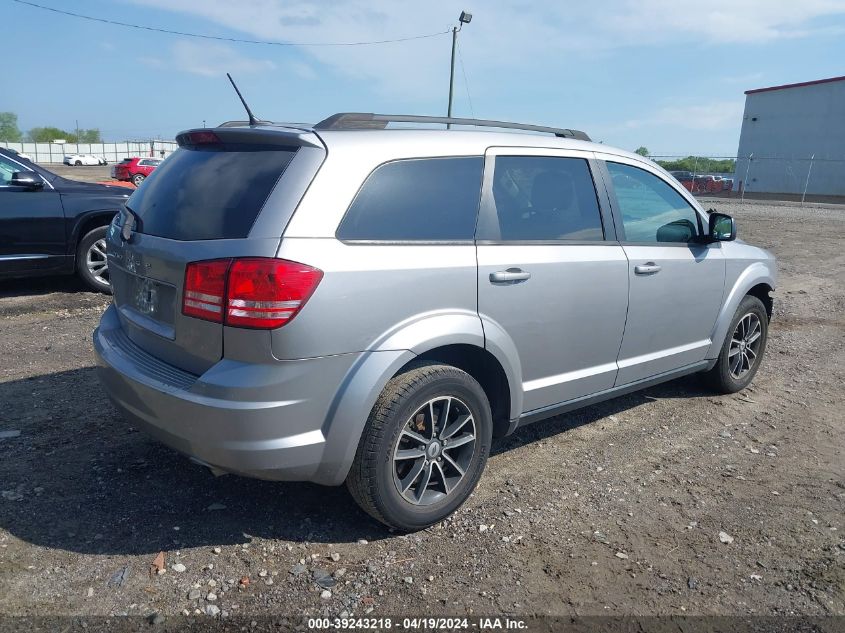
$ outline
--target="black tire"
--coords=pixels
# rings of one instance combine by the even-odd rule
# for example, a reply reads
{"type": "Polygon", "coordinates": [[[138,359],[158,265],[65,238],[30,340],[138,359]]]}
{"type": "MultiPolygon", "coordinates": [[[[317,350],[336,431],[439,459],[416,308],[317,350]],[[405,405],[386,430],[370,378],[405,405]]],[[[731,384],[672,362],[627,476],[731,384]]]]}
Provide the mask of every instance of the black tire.
{"type": "MultiPolygon", "coordinates": [[[[489,402],[483,389],[469,374],[452,366],[431,362],[425,362],[413,365],[389,381],[372,410],[359,443],[354,462],[346,481],[347,487],[355,501],[371,516],[390,527],[407,532],[424,529],[446,518],[465,502],[475,488],[486,464],[492,438],[492,420],[489,402]],[[421,409],[438,396],[455,398],[455,412],[464,405],[471,414],[475,439],[460,480],[448,491],[443,471],[450,468],[445,462],[445,448],[442,459],[424,457],[425,464],[435,461],[445,464],[439,468],[440,477],[433,475],[428,486],[419,486],[423,494],[443,497],[427,505],[415,505],[400,492],[394,470],[394,452],[399,446],[403,432],[409,430],[412,415],[417,420],[421,409]]],[[[438,418],[443,413],[441,408],[436,414],[438,418]]],[[[451,427],[447,420],[444,426],[451,427]]]]}
{"type": "Polygon", "coordinates": [[[78,245],[76,256],[76,267],[79,278],[91,289],[101,293],[111,294],[112,290],[108,280],[107,265],[104,276],[99,276],[89,269],[89,261],[88,256],[90,250],[95,261],[99,261],[100,257],[98,253],[103,248],[99,247],[96,252],[91,250],[99,241],[101,245],[105,238],[108,226],[103,226],[94,229],[83,236],[78,245]]]}
{"type": "Polygon", "coordinates": [[[145,176],[143,174],[137,173],[132,175],[130,179],[132,183],[135,187],[139,187],[144,180],[145,180],[145,176]]]}
{"type": "Polygon", "coordinates": [[[767,343],[768,327],[768,317],[765,307],[760,299],[747,294],[742,300],[732,320],[715,366],[705,374],[705,380],[712,388],[721,393],[736,393],[749,385],[758,371],[764,355],[767,343]],[[753,322],[759,323],[760,336],[753,342],[759,341],[756,348],[747,343],[741,347],[735,342],[743,338],[737,328],[742,320],[747,318],[753,322]],[[744,362],[741,356],[744,352],[747,358],[751,358],[748,348],[753,350],[753,360],[745,370],[745,364],[739,365],[745,372],[738,376],[732,370],[732,365],[735,369],[738,353],[740,363],[744,362]],[[735,339],[735,334],[740,334],[739,339],[735,339]]]}
{"type": "Polygon", "coordinates": [[[81,161],[77,160],[72,164],[75,166],[81,166],[81,161]]]}

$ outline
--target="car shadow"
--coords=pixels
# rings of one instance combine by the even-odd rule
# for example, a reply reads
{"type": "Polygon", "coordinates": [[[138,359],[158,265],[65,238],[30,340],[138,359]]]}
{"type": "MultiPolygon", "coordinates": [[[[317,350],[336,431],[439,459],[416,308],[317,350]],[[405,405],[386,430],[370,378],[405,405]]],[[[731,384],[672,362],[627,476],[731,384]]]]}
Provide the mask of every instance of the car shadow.
{"type": "MultiPolygon", "coordinates": [[[[15,537],[36,545],[87,554],[148,554],[164,550],[245,543],[253,536],[298,542],[337,543],[385,539],[391,532],[357,508],[344,487],[333,488],[301,483],[266,482],[227,475],[219,478],[131,427],[112,407],[99,385],[94,367],[90,367],[0,383],[0,431],[19,430],[20,436],[0,440],[0,526],[15,537]]],[[[632,408],[651,398],[692,397],[705,393],[685,379],[524,428],[495,445],[494,455],[632,408]]]]}
{"type": "Polygon", "coordinates": [[[30,277],[0,281],[0,298],[19,297],[57,293],[73,293],[80,292],[93,293],[74,275],[61,275],[59,276],[30,277]]]}

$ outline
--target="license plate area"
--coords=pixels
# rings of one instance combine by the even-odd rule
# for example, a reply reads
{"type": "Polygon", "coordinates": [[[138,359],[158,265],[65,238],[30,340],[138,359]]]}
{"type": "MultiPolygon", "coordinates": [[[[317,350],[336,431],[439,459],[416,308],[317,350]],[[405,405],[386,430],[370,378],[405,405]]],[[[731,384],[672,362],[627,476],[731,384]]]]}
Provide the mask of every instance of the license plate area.
{"type": "Polygon", "coordinates": [[[153,279],[136,275],[125,270],[121,270],[120,274],[123,278],[119,284],[114,284],[115,289],[120,289],[116,292],[115,303],[122,314],[136,325],[166,338],[175,339],[175,328],[176,288],[172,285],[153,279]]]}

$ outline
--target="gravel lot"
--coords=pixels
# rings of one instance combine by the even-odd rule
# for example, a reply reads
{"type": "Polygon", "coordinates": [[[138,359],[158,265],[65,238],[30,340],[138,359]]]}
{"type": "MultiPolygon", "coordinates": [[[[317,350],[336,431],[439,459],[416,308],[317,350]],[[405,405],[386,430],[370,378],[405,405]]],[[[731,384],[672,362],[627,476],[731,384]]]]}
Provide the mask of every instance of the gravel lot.
{"type": "Polygon", "coordinates": [[[718,201],[713,204],[738,218],[741,237],[776,252],[782,270],[767,357],[751,389],[732,396],[713,396],[690,377],[526,428],[497,446],[475,495],[453,519],[409,537],[391,534],[358,510],[344,490],[213,476],[134,429],[117,416],[99,388],[93,367],[90,335],[108,299],[84,291],[73,279],[0,282],[0,431],[21,431],[0,443],[0,615],[192,614],[209,611],[227,616],[292,615],[488,614],[627,615],[845,615],[845,445],[842,386],[845,381],[845,207],[718,201]],[[165,573],[149,573],[159,552],[164,552],[165,573]]]}

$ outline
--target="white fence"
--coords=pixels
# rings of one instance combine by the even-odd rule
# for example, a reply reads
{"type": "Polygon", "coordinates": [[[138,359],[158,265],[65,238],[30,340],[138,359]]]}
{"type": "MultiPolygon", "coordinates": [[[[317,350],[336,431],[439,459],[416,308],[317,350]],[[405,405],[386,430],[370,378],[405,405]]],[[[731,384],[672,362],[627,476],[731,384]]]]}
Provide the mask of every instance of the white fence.
{"type": "Polygon", "coordinates": [[[120,143],[23,143],[6,142],[0,141],[0,147],[12,149],[27,155],[36,163],[62,163],[65,155],[76,154],[90,154],[103,157],[110,163],[120,162],[123,158],[134,157],[147,157],[151,156],[164,157],[176,150],[179,145],[174,141],[149,140],[151,141],[128,141],[120,143]]]}

